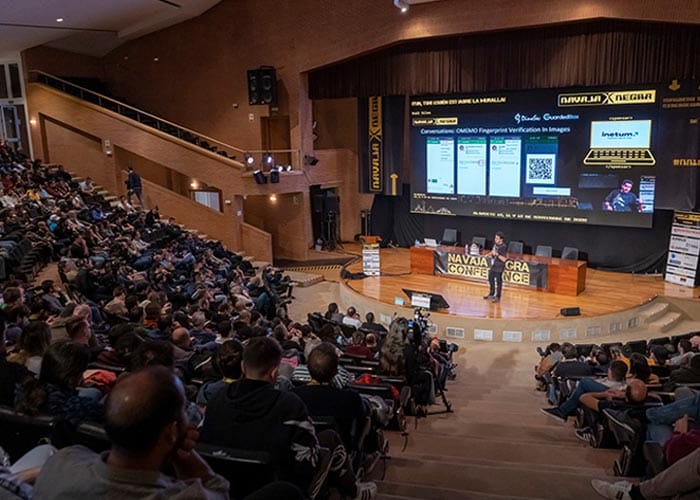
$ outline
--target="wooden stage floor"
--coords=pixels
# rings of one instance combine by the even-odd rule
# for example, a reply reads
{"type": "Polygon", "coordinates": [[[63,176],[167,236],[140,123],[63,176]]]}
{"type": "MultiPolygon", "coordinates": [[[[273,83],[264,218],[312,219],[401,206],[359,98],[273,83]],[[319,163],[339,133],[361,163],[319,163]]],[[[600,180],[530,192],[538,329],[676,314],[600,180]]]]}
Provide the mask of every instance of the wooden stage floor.
{"type": "MultiPolygon", "coordinates": [[[[488,283],[482,282],[410,273],[409,249],[399,248],[381,249],[381,264],[382,276],[346,281],[346,286],[366,297],[388,304],[394,304],[395,297],[401,297],[409,304],[409,300],[403,292],[403,288],[442,294],[450,305],[450,309],[439,311],[447,314],[475,318],[547,320],[560,317],[560,308],[580,306],[582,317],[591,317],[614,313],[633,308],[645,303],[656,296],[691,298],[699,296],[696,290],[664,282],[662,275],[638,275],[607,272],[587,269],[586,288],[580,296],[564,296],[523,287],[504,285],[502,299],[497,305],[481,298],[488,293],[488,283]]],[[[345,252],[361,255],[360,244],[345,244],[345,252]]],[[[363,263],[359,260],[348,267],[350,272],[361,272],[363,263]]]]}

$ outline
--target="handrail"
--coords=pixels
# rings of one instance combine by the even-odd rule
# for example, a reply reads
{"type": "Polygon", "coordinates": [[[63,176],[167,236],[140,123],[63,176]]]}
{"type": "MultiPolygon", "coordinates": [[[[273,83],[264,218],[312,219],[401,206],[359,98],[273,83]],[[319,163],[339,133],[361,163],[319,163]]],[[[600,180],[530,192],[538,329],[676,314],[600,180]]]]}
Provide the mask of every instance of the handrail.
{"type": "Polygon", "coordinates": [[[272,237],[271,233],[245,222],[241,222],[241,231],[243,251],[247,254],[251,254],[262,260],[272,262],[273,260],[273,250],[272,237]],[[245,237],[249,235],[252,237],[245,237]]]}
{"type": "MultiPolygon", "coordinates": [[[[191,143],[227,158],[242,162],[229,152],[233,151],[239,155],[261,153],[263,152],[258,150],[246,150],[223,142],[201,133],[179,125],[137,108],[123,103],[40,70],[29,70],[30,81],[45,84],[86,101],[122,115],[191,143]]],[[[295,167],[302,168],[299,150],[288,149],[290,150],[282,150],[266,151],[273,153],[290,153],[296,161],[295,167]]]]}

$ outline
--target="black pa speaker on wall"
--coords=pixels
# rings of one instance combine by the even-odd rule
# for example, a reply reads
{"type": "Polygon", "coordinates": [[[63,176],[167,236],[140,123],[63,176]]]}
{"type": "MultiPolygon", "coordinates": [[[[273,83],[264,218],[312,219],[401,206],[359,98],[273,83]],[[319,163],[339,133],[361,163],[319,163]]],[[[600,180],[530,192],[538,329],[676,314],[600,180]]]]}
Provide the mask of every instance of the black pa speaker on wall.
{"type": "Polygon", "coordinates": [[[264,67],[256,69],[247,70],[249,105],[266,105],[277,106],[277,81],[275,68],[271,67],[264,67]]]}
{"type": "Polygon", "coordinates": [[[568,308],[564,308],[560,309],[560,314],[563,316],[578,316],[582,313],[580,313],[580,308],[578,307],[570,307],[568,308]]]}

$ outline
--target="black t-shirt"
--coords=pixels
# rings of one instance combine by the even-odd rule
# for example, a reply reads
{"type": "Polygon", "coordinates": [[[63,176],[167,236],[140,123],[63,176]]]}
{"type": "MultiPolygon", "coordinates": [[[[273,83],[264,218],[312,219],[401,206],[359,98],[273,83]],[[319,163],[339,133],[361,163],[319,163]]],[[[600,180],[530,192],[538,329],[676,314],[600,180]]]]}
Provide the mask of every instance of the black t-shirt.
{"type": "Polygon", "coordinates": [[[352,426],[355,421],[365,416],[364,406],[360,395],[349,389],[340,389],[327,385],[307,385],[296,387],[293,391],[305,404],[311,416],[320,417],[334,417],[337,423],[344,443],[354,448],[354,442],[352,438],[352,426]]]}
{"type": "Polygon", "coordinates": [[[630,211],[639,212],[639,202],[636,195],[630,192],[625,193],[618,189],[611,191],[605,199],[606,202],[610,203],[613,211],[632,212],[630,211]]]}
{"type": "Polygon", "coordinates": [[[16,363],[8,362],[4,357],[0,357],[0,405],[14,407],[16,386],[22,383],[33,375],[24,366],[16,363]]]}
{"type": "Polygon", "coordinates": [[[556,376],[565,378],[590,376],[593,375],[592,367],[588,363],[577,361],[562,361],[554,368],[554,375],[556,376]]]}
{"type": "MultiPolygon", "coordinates": [[[[491,267],[491,271],[492,270],[496,272],[503,272],[505,268],[505,262],[499,258],[495,257],[491,267]]],[[[507,252],[507,248],[504,242],[499,245],[494,243],[494,249],[496,252],[497,256],[501,256],[505,257],[507,252]]]]}

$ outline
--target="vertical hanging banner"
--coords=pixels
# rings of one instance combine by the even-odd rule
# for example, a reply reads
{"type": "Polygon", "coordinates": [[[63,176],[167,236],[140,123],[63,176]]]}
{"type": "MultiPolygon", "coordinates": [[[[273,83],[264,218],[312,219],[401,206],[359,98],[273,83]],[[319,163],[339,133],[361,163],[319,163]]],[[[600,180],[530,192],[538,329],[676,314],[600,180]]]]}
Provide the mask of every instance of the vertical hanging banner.
{"type": "Polygon", "coordinates": [[[382,140],[383,131],[382,110],[382,96],[374,96],[369,98],[368,103],[368,136],[370,163],[369,166],[369,181],[368,192],[382,193],[384,189],[383,147],[382,140]]]}
{"type": "Polygon", "coordinates": [[[698,283],[698,264],[700,253],[700,213],[675,211],[671,231],[665,278],[666,281],[694,288],[698,283]]]}
{"type": "Polygon", "coordinates": [[[405,108],[405,98],[401,96],[375,96],[358,99],[358,120],[360,192],[382,194],[392,196],[400,196],[402,188],[400,177],[401,167],[403,159],[403,140],[405,108]]]}

